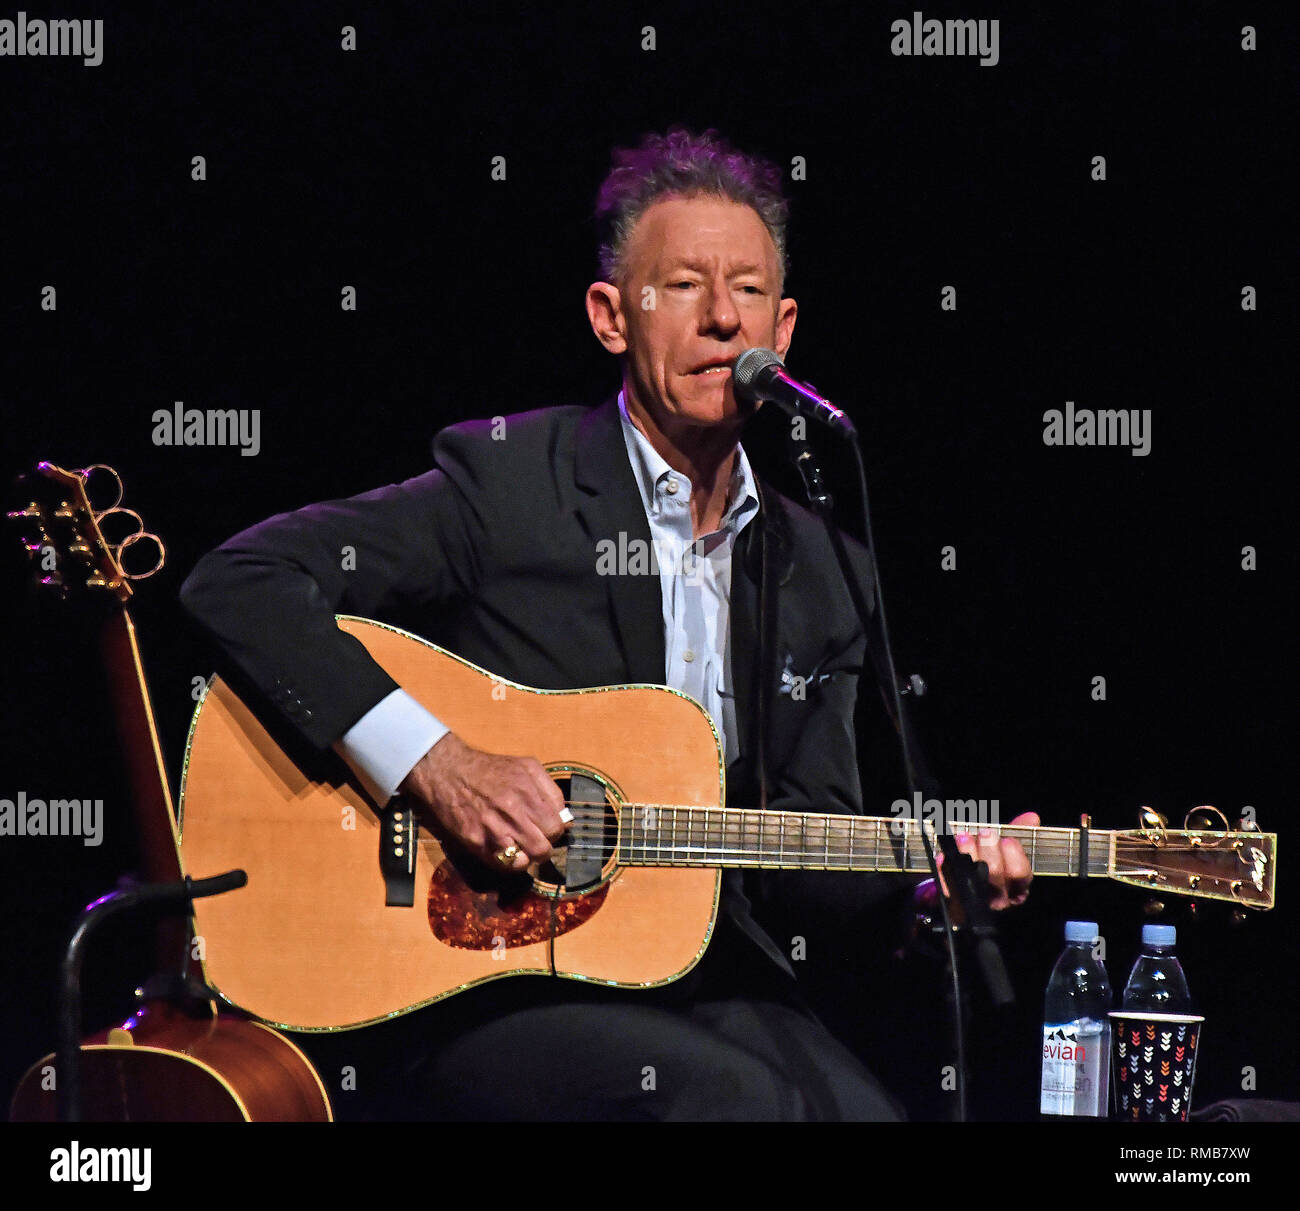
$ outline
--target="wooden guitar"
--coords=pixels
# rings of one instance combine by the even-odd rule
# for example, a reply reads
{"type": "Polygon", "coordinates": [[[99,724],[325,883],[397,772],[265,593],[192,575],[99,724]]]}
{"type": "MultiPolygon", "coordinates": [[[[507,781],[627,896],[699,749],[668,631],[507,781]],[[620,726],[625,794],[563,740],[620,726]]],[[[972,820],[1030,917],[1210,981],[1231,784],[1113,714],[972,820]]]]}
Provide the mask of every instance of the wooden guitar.
{"type": "MultiPolygon", "coordinates": [[[[505,681],[405,632],[359,617],[338,620],[403,687],[474,748],[538,759],[559,783],[576,819],[553,861],[516,877],[490,871],[423,829],[401,797],[377,809],[345,771],[311,777],[290,760],[242,700],[221,679],[213,678],[191,724],[181,795],[181,853],[187,870],[244,868],[250,884],[238,894],[195,902],[195,930],[203,942],[205,979],[230,1002],[283,1029],[324,1030],[356,1027],[409,1011],[484,981],[515,975],[550,975],[634,988],[672,982],[698,962],[712,934],[723,867],[924,872],[923,820],[724,808],[724,767],[713,722],[696,701],[665,687],[637,685],[549,693],[505,681]]],[[[1197,808],[1177,832],[1147,808],[1140,829],[1129,831],[1002,826],[996,831],[1021,840],[1037,875],[1104,877],[1145,888],[1261,908],[1273,906],[1275,835],[1232,830],[1216,808],[1197,808]]]]}
{"type": "MultiPolygon", "coordinates": [[[[91,1121],[328,1121],[333,1117],[328,1096],[314,1068],[293,1042],[269,1027],[222,1009],[203,986],[185,920],[172,917],[159,930],[159,968],[177,986],[188,982],[185,996],[150,996],[125,1023],[87,1038],[80,1047],[82,1118],[91,1121]]],[[[121,508],[122,480],[108,467],[73,473],[44,461],[22,481],[25,507],[9,514],[39,571],[39,582],[55,596],[99,602],[99,636],[130,783],[144,874],[152,883],[178,882],[182,875],[171,795],[129,605],[132,580],[146,578],[163,565],[164,547],[132,510],[121,508]],[[107,474],[117,485],[116,499],[105,508],[95,509],[85,492],[91,470],[107,474]],[[157,545],[156,567],[133,574],[124,568],[124,554],[140,542],[157,545]],[[105,538],[101,525],[123,524],[137,524],[115,543],[105,538]]],[[[9,1115],[14,1122],[56,1120],[56,1057],[49,1054],[29,1068],[14,1094],[9,1115]]]]}

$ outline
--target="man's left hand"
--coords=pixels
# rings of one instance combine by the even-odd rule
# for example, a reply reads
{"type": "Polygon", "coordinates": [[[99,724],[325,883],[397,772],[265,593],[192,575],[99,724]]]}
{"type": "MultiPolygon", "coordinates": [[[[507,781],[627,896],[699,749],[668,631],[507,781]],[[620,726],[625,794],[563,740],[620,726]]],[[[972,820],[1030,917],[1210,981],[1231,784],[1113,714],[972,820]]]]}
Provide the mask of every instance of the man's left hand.
{"type": "MultiPolygon", "coordinates": [[[[996,911],[1025,903],[1033,876],[1029,860],[1020,842],[1009,838],[1001,838],[993,831],[975,834],[958,834],[955,838],[959,850],[971,856],[972,860],[985,862],[988,866],[989,906],[996,911]]],[[[1035,812],[1027,812],[1011,820],[1009,825],[1038,826],[1041,820],[1035,812]]],[[[940,879],[946,897],[948,890],[940,871],[940,879]]],[[[942,854],[935,854],[941,866],[943,859],[942,854]]]]}

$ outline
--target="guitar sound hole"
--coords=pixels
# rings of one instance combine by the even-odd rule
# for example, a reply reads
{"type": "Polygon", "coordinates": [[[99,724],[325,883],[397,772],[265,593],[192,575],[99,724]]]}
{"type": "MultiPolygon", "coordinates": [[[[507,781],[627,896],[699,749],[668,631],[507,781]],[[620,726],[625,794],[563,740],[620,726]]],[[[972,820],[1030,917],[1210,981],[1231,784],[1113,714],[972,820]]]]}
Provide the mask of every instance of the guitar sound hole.
{"type": "Polygon", "coordinates": [[[603,782],[591,775],[566,770],[551,772],[574,818],[561,842],[555,846],[552,858],[538,867],[537,882],[563,892],[578,893],[599,884],[613,859],[617,843],[618,821],[613,798],[603,782]]]}

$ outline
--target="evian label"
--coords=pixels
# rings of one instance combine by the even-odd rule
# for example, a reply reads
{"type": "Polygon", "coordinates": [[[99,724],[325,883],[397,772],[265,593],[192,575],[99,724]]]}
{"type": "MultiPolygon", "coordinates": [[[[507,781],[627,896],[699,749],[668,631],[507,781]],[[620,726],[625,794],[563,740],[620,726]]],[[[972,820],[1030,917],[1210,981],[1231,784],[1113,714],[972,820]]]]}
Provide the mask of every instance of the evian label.
{"type": "Polygon", "coordinates": [[[1111,1038],[1109,1021],[1081,1019],[1071,1023],[1044,1026],[1040,1094],[1040,1112],[1047,1115],[1106,1117],[1108,1112],[1109,1073],[1111,1038]]]}

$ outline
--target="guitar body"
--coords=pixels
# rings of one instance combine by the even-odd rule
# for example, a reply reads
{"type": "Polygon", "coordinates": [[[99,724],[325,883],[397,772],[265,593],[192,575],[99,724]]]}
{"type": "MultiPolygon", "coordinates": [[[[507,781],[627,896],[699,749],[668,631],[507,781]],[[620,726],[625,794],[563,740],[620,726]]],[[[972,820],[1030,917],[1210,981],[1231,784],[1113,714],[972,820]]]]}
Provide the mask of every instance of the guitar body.
{"type": "Polygon", "coordinates": [[[426,834],[407,852],[414,903],[388,905],[380,856],[384,829],[402,827],[383,817],[354,780],[312,781],[286,755],[240,699],[215,678],[193,718],[179,804],[181,856],[187,873],[243,868],[249,883],[236,894],[195,901],[195,934],[203,940],[204,977],[223,997],[260,1019],[289,1030],[327,1030],[361,1026],[408,1011],[481,982],[513,975],[563,976],[633,988],[674,981],[697,963],[710,937],[718,902],[719,870],[620,866],[611,858],[625,803],[722,807],[725,779],[715,730],[704,709],[685,695],[660,687],[636,686],[553,692],[508,683],[408,633],[348,616],[339,621],[402,686],[472,747],[539,760],[559,781],[575,774],[602,788],[606,804],[591,810],[604,817],[608,857],[576,887],[543,868],[536,881],[494,874],[426,834]]]}
{"type": "MultiPolygon", "coordinates": [[[[271,1121],[327,1122],[333,1119],[326,1091],[308,1060],[290,1040],[264,1025],[225,1013],[203,1019],[190,1018],[161,1001],[134,1015],[129,1028],[108,1030],[85,1040],[81,1047],[82,1118],[94,1122],[220,1122],[271,1121]]],[[[47,1078],[56,1063],[51,1054],[28,1069],[11,1100],[11,1122],[54,1122],[58,1120],[57,1096],[47,1078]]]]}

